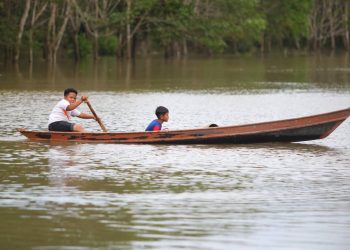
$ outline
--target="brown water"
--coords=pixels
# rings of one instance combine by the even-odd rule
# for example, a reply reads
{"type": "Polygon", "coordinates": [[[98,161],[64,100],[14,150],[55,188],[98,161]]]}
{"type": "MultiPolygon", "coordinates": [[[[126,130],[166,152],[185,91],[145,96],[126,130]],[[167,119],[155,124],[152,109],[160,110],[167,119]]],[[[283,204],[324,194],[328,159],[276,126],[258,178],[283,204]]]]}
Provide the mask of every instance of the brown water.
{"type": "MultiPolygon", "coordinates": [[[[153,111],[158,104],[170,108],[170,121],[164,126],[170,129],[202,127],[214,122],[220,125],[239,124],[288,118],[314,114],[350,107],[350,72],[346,56],[322,57],[296,56],[291,57],[190,59],[179,61],[141,60],[132,65],[117,63],[112,59],[102,59],[97,66],[90,63],[74,65],[67,62],[49,73],[44,65],[35,65],[30,73],[24,65],[19,71],[4,67],[0,69],[0,98],[2,106],[2,115],[0,122],[0,249],[349,249],[350,239],[350,121],[346,121],[326,139],[304,143],[242,145],[179,145],[175,146],[60,143],[42,143],[28,141],[15,131],[16,126],[32,129],[45,129],[48,115],[55,103],[60,100],[64,87],[75,86],[90,96],[91,103],[111,131],[140,131],[154,118],[153,111]]],[[[99,130],[98,125],[92,121],[79,121],[89,130],[99,130]]],[[[87,107],[82,105],[81,110],[88,111],[87,107]]]]}

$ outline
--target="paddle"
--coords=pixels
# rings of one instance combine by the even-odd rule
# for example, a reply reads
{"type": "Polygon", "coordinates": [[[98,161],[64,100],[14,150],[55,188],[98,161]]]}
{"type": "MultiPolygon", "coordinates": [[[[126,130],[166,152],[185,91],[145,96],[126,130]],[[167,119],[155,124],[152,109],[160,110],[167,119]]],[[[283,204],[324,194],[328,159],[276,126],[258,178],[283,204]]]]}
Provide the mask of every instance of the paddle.
{"type": "Polygon", "coordinates": [[[94,116],[96,120],[99,124],[101,128],[103,131],[104,132],[108,132],[106,128],[99,117],[97,115],[95,111],[92,107],[92,106],[88,100],[86,102],[90,110],[94,116]]]}

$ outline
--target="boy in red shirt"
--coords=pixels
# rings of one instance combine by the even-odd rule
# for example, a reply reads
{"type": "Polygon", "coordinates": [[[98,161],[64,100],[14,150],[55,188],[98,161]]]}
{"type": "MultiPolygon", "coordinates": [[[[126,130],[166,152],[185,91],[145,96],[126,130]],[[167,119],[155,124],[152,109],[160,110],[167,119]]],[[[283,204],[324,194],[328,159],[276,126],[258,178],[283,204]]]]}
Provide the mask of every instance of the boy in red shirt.
{"type": "Polygon", "coordinates": [[[168,122],[169,118],[169,111],[166,107],[160,106],[156,109],[155,113],[158,119],[153,120],[148,126],[147,125],[146,131],[160,131],[162,127],[163,122],[168,122]]]}

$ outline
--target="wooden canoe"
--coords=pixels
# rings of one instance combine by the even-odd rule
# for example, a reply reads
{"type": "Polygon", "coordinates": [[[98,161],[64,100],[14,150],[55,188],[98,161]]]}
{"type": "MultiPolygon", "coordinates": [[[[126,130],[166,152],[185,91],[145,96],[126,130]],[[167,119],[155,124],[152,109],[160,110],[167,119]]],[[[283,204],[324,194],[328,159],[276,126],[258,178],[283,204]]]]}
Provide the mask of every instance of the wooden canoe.
{"type": "Polygon", "coordinates": [[[175,144],[238,144],[251,143],[274,142],[292,142],[312,140],[325,138],[330,134],[345,120],[350,116],[350,108],[328,113],[298,118],[268,122],[242,125],[180,130],[166,130],[158,132],[90,132],[86,133],[74,132],[29,131],[22,128],[17,129],[18,131],[31,140],[92,142],[115,143],[142,143],[175,144]]]}

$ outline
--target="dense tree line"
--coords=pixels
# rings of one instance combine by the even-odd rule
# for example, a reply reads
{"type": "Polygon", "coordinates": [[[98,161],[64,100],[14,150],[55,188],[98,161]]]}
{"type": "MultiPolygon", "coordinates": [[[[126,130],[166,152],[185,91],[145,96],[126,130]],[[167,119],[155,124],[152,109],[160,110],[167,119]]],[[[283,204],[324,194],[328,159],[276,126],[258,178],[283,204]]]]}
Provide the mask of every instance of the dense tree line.
{"type": "Polygon", "coordinates": [[[245,52],[255,50],[266,52],[276,48],[288,48],[318,50],[324,48],[334,49],[339,48],[349,50],[349,0],[343,0],[152,0],[0,0],[0,55],[4,61],[11,61],[17,63],[21,60],[33,61],[33,57],[39,57],[51,63],[55,63],[58,56],[69,56],[78,61],[90,55],[95,61],[100,56],[109,55],[129,59],[139,55],[145,56],[155,53],[161,53],[166,57],[181,57],[190,54],[208,54],[245,52]]]}

